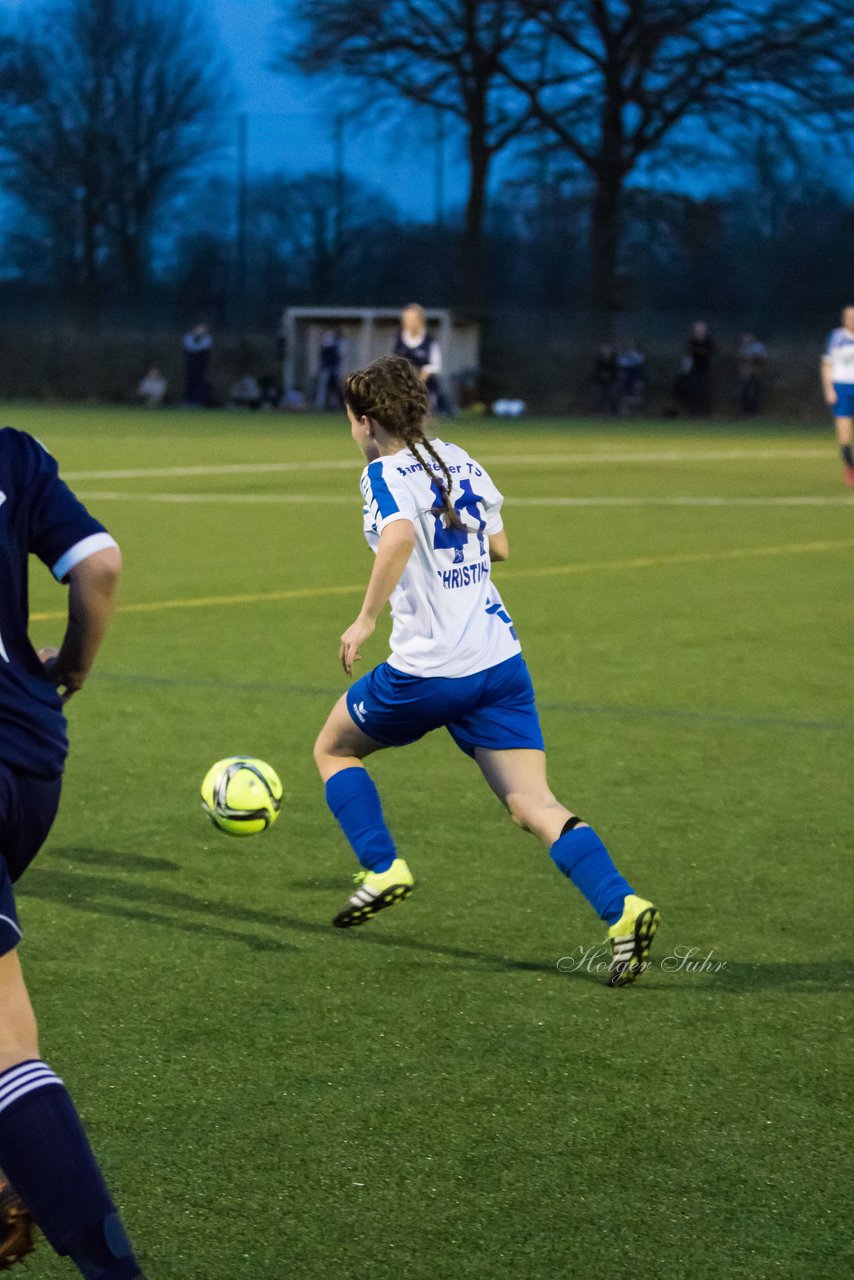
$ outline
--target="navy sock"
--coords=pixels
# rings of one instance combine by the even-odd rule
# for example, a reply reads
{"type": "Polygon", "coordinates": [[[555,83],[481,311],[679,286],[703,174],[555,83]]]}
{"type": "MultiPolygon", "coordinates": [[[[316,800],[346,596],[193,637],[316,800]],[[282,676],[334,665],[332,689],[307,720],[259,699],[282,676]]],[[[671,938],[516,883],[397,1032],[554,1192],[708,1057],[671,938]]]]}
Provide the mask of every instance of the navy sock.
{"type": "Polygon", "coordinates": [[[622,915],[624,898],[634,891],[616,869],[607,850],[595,831],[588,826],[576,826],[569,831],[565,831],[551,847],[550,854],[559,870],[570,879],[589,901],[599,916],[609,924],[615,923],[622,915]]]}
{"type": "Polygon", "coordinates": [[[380,798],[374,783],[364,768],[353,766],[336,773],[327,781],[325,790],[327,804],[340,825],[362,866],[377,873],[388,869],[396,857],[396,849],[383,815],[380,798]]]}
{"type": "Polygon", "coordinates": [[[55,1251],[72,1259],[86,1280],[136,1280],[140,1269],[70,1097],[60,1079],[43,1062],[31,1059],[0,1073],[0,1166],[55,1251]]]}
{"type": "Polygon", "coordinates": [[[852,445],[841,445],[840,450],[844,462],[847,467],[854,468],[854,454],[852,454],[852,445]]]}

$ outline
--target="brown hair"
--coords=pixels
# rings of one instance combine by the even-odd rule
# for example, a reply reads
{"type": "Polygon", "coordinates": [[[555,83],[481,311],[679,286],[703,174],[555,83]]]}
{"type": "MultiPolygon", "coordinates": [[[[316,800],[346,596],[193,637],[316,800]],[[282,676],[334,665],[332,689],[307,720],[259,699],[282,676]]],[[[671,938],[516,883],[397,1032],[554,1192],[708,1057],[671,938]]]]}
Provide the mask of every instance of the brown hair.
{"type": "Polygon", "coordinates": [[[433,508],[433,514],[447,517],[452,527],[461,528],[465,527],[450,500],[452,481],[447,465],[434,448],[424,430],[424,424],[429,412],[429,401],[425,384],[410,361],[399,356],[383,356],[364,369],[355,371],[345,380],[344,400],[357,418],[365,416],[374,420],[392,436],[401,439],[422,466],[428,477],[434,476],[434,468],[429,465],[420,451],[424,450],[440,469],[441,477],[434,477],[442,495],[442,507],[433,508]]]}

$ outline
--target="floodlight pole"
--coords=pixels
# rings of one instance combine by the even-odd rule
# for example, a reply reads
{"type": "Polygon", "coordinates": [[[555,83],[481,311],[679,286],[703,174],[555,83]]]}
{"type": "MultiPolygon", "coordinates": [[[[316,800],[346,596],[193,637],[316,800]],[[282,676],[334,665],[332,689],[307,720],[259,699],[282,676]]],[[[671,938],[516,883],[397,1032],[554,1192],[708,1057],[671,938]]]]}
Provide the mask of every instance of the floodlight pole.
{"type": "Polygon", "coordinates": [[[436,108],[436,129],[434,177],[435,183],[435,225],[440,230],[444,225],[445,189],[445,118],[444,113],[440,108],[436,108]]]}
{"type": "Polygon", "coordinates": [[[345,118],[343,112],[337,112],[334,118],[333,138],[335,189],[335,221],[334,234],[336,259],[340,256],[343,241],[345,190],[345,163],[344,140],[345,118]]]}
{"type": "Polygon", "coordinates": [[[248,172],[248,113],[242,110],[238,116],[237,179],[236,235],[235,252],[235,316],[237,332],[240,337],[244,337],[247,254],[247,212],[248,172]]]}

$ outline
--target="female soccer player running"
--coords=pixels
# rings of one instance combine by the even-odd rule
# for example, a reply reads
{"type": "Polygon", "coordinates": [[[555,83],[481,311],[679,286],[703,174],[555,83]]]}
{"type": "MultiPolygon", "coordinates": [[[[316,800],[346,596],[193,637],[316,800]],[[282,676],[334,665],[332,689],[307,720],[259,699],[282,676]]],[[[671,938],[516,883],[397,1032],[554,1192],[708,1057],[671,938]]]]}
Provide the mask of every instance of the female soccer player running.
{"type": "Polygon", "coordinates": [[[67,744],[63,703],[84,685],[109,623],[121,560],[116,543],[59,479],[56,463],[32,437],[6,427],[0,431],[0,1164],[6,1179],[0,1199],[0,1270],[8,1269],[29,1248],[27,1209],[55,1250],[71,1259],[85,1280],[142,1280],[142,1274],[69,1095],[59,1078],[40,1057],[37,1028],[16,950],[21,937],[12,887],[45,842],[57,811],[67,744]],[[36,654],[28,638],[28,558],[32,552],[69,588],[68,623],[61,648],[36,654]]]}
{"type": "Polygon", "coordinates": [[[385,605],[390,602],[393,621],[390,659],[356,681],[334,707],[315,744],[315,759],[326,788],[326,799],[364,869],[361,884],[332,921],[338,928],[358,925],[410,895],[415,880],[386,827],[377,790],[361,762],[378,749],[412,743],[434,728],[446,727],[457,745],[474,760],[515,823],[543,841],[560,871],[572,880],[607,924],[611,947],[610,986],[626,985],[642,972],[660,917],[652,903],[635,895],[594,831],[555,798],[548,786],[543,741],[531,682],[512,621],[490,577],[491,561],[507,559],[509,546],[500,513],[503,499],[483,467],[457,446],[426,435],[428,402],[424,383],[407,360],[387,356],[347,378],[345,400],[353,437],[368,462],[361,478],[365,536],[377,555],[360,614],[340,639],[340,660],[348,676],[385,605]]]}

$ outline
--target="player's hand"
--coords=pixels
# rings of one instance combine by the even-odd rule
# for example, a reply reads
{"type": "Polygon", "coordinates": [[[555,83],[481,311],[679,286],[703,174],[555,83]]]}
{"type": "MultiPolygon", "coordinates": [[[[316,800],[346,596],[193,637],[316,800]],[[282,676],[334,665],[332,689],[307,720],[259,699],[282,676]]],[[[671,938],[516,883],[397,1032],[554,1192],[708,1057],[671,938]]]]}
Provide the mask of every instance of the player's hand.
{"type": "Polygon", "coordinates": [[[361,660],[360,649],[363,642],[368,639],[375,629],[375,621],[360,615],[350,627],[341,636],[339,652],[339,659],[346,674],[351,677],[354,663],[361,660]]]}
{"type": "Polygon", "coordinates": [[[80,690],[85,682],[85,676],[79,673],[71,674],[59,670],[57,663],[59,652],[58,648],[46,647],[38,650],[37,655],[43,665],[46,676],[59,690],[65,704],[76,692],[80,690]]]}
{"type": "Polygon", "coordinates": [[[832,390],[825,393],[825,399],[826,403],[829,407],[833,407],[837,403],[838,397],[835,391],[832,390]]]}

